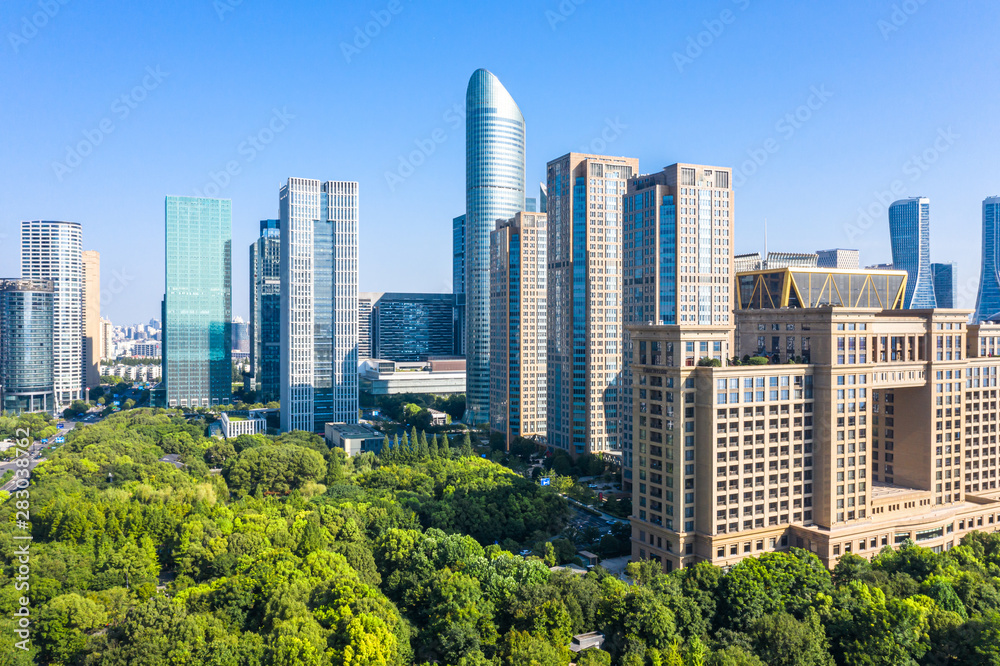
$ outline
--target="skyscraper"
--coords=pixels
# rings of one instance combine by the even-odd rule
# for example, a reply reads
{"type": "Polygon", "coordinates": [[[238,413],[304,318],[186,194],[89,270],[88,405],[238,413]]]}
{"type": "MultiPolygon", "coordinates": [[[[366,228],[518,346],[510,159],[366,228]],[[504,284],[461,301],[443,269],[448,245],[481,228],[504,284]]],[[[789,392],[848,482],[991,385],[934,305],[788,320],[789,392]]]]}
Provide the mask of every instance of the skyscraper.
{"type": "Polygon", "coordinates": [[[933,280],[937,307],[942,308],[957,308],[957,263],[951,262],[949,263],[931,263],[931,269],[933,280]]]}
{"type": "Polygon", "coordinates": [[[465,229],[466,215],[453,218],[453,293],[456,298],[455,322],[456,342],[456,354],[465,356],[466,336],[465,271],[465,229]]]}
{"type": "Polygon", "coordinates": [[[281,427],[282,431],[299,430],[322,432],[327,422],[358,423],[358,182],[290,178],[279,192],[281,327],[280,377],[281,427]]]}
{"type": "Polygon", "coordinates": [[[0,280],[0,413],[11,411],[15,413],[43,411],[51,412],[55,409],[53,340],[54,332],[54,295],[52,282],[43,280],[0,280]]]}
{"type": "Polygon", "coordinates": [[[280,392],[280,223],[277,219],[260,220],[260,236],[250,247],[250,318],[249,325],[251,360],[251,371],[260,400],[267,401],[277,400],[280,392]]]}
{"type": "Polygon", "coordinates": [[[100,288],[100,254],[96,251],[82,251],[82,257],[84,272],[84,289],[83,298],[84,302],[83,319],[84,341],[83,347],[85,388],[90,389],[97,387],[100,383],[99,365],[100,357],[100,303],[101,299],[100,288]]]}
{"type": "Polygon", "coordinates": [[[167,195],[165,202],[165,292],[162,308],[162,363],[167,407],[203,407],[230,403],[232,375],[231,358],[231,200],[167,195]]]}
{"type": "Polygon", "coordinates": [[[491,387],[490,426],[493,431],[503,434],[508,448],[513,439],[519,437],[543,437],[546,431],[547,277],[547,235],[545,214],[521,212],[510,220],[497,222],[497,228],[491,235],[491,359],[490,377],[491,387]]]}
{"type": "Polygon", "coordinates": [[[113,359],[113,327],[111,321],[102,318],[100,322],[100,359],[113,359]]]}
{"type": "Polygon", "coordinates": [[[57,409],[83,397],[84,375],[84,331],[83,327],[84,305],[83,299],[84,273],[82,254],[82,227],[76,223],[60,221],[23,221],[21,227],[21,271],[23,279],[49,281],[53,284],[53,378],[57,409]]]}
{"type": "Polygon", "coordinates": [[[574,456],[620,449],[620,377],[622,369],[622,199],[628,181],[638,171],[637,159],[570,153],[547,163],[548,282],[547,287],[548,338],[547,363],[547,445],[565,450],[574,456]]]}
{"type": "MultiPolygon", "coordinates": [[[[682,330],[694,327],[732,328],[733,293],[734,201],[731,185],[731,169],[693,164],[674,164],[655,174],[636,176],[628,181],[624,199],[623,292],[623,318],[625,326],[651,323],[678,327],[682,330]]],[[[632,426],[630,417],[633,397],[629,359],[632,354],[629,331],[624,330],[622,398],[623,414],[621,443],[625,481],[630,480],[632,469],[632,426]]],[[[730,342],[717,338],[683,342],[692,348],[674,352],[695,363],[705,357],[724,362],[730,355],[730,342]]],[[[755,269],[760,268],[760,255],[756,259],[755,269]]]]}
{"type": "Polygon", "coordinates": [[[467,411],[464,419],[470,423],[486,423],[489,416],[490,290],[490,235],[498,219],[509,219],[525,208],[525,122],[517,104],[496,77],[483,68],[473,73],[467,88],[466,171],[465,272],[466,316],[467,397],[467,411]]]}
{"type": "Polygon", "coordinates": [[[889,227],[893,258],[893,265],[896,269],[907,271],[908,275],[904,307],[908,309],[936,308],[933,278],[931,274],[929,256],[929,198],[915,197],[894,202],[889,208],[889,227]]]}
{"type": "Polygon", "coordinates": [[[978,322],[987,320],[1000,312],[1000,196],[986,198],[983,203],[982,224],[982,259],[980,281],[975,312],[972,320],[978,322]]]}

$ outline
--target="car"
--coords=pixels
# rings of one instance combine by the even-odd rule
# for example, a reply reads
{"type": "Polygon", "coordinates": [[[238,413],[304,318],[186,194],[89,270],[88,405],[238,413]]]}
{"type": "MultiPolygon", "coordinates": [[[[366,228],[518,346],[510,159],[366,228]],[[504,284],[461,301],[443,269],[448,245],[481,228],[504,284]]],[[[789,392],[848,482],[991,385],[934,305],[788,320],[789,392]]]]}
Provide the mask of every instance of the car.
{"type": "Polygon", "coordinates": [[[595,484],[590,484],[589,483],[588,488],[592,489],[596,489],[599,487],[595,484]]]}
{"type": "Polygon", "coordinates": [[[521,550],[519,554],[523,557],[527,557],[527,556],[531,555],[532,551],[527,549],[523,549],[525,550],[521,550]]]}
{"type": "Polygon", "coordinates": [[[604,522],[609,525],[613,525],[617,524],[617,521],[610,519],[609,519],[604,522]]]}

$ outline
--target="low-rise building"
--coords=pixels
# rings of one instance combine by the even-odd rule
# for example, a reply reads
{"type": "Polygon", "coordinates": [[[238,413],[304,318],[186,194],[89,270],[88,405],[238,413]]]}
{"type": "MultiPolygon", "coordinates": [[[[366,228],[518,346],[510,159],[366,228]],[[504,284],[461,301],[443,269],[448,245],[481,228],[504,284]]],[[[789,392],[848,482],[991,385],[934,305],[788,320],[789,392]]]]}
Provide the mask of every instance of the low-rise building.
{"type": "Polygon", "coordinates": [[[237,437],[241,435],[252,435],[266,432],[267,426],[266,419],[263,414],[253,410],[247,411],[239,411],[223,412],[220,419],[222,434],[227,439],[237,437]]]}
{"type": "Polygon", "coordinates": [[[343,449],[349,458],[363,452],[380,453],[384,438],[384,434],[362,424],[326,423],[325,428],[325,441],[330,448],[337,447],[343,449]]]}
{"type": "Polygon", "coordinates": [[[411,393],[440,394],[463,393],[466,387],[465,359],[452,358],[433,358],[426,361],[416,362],[399,362],[381,359],[368,359],[362,362],[359,370],[360,388],[374,395],[385,395],[411,393]]]}

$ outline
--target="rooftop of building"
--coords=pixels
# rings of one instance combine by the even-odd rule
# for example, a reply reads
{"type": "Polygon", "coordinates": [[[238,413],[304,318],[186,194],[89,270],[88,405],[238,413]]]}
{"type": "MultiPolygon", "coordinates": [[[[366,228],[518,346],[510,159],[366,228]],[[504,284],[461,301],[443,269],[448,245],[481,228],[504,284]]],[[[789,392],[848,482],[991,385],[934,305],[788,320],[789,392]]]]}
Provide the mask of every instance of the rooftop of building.
{"type": "Polygon", "coordinates": [[[360,424],[330,423],[325,423],[325,430],[335,432],[343,438],[355,439],[361,438],[383,437],[382,433],[370,427],[360,424]]]}

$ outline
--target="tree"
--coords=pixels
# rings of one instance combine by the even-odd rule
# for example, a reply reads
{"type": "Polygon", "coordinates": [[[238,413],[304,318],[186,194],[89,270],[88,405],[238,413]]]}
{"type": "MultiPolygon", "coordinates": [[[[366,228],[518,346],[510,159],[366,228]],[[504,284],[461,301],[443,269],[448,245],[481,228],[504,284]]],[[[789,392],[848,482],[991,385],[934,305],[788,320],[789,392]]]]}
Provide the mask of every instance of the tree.
{"type": "Polygon", "coordinates": [[[460,452],[460,457],[469,457],[475,455],[472,445],[471,439],[468,431],[465,431],[460,452]]]}
{"type": "Polygon", "coordinates": [[[834,666],[834,662],[829,652],[826,635],[816,613],[810,610],[803,621],[799,621],[789,614],[783,612],[762,617],[755,625],[753,632],[757,642],[757,654],[768,664],[774,666],[834,666]]]}
{"type": "Polygon", "coordinates": [[[436,432],[433,436],[429,449],[429,453],[430,457],[435,458],[439,457],[440,453],[440,449],[437,435],[436,432]]]}
{"type": "Polygon", "coordinates": [[[87,634],[103,626],[108,617],[100,605],[75,593],[56,596],[40,609],[38,617],[38,641],[43,659],[47,662],[66,663],[74,662],[85,648],[87,641],[87,634]]]}

